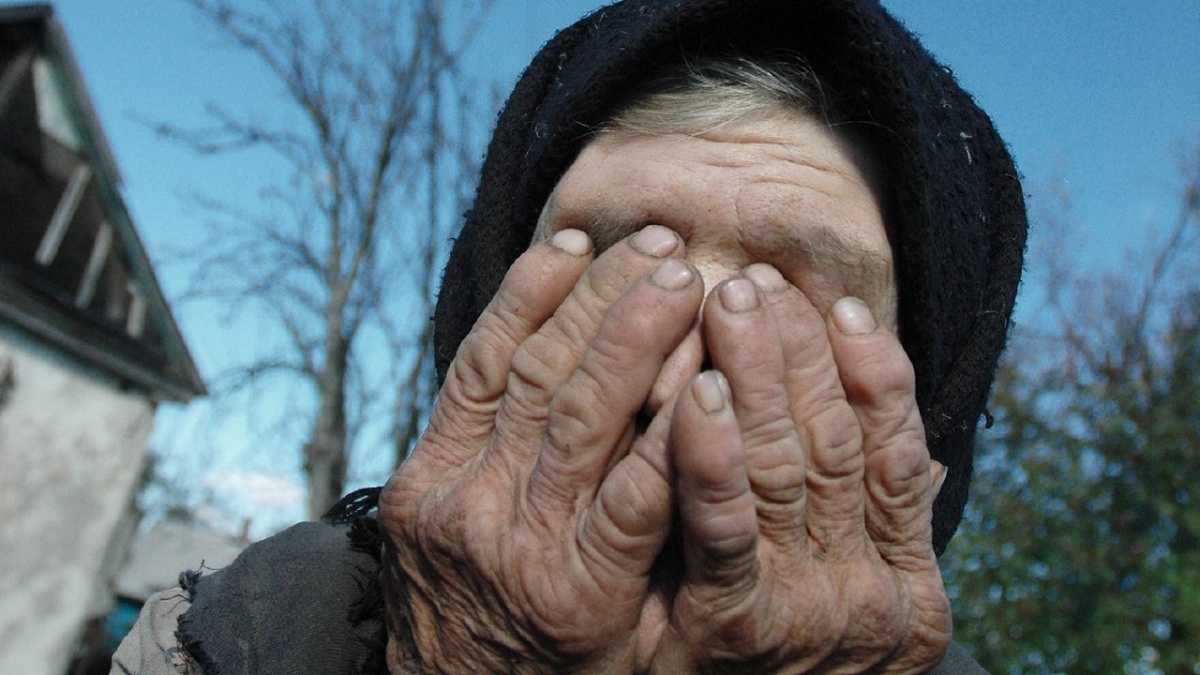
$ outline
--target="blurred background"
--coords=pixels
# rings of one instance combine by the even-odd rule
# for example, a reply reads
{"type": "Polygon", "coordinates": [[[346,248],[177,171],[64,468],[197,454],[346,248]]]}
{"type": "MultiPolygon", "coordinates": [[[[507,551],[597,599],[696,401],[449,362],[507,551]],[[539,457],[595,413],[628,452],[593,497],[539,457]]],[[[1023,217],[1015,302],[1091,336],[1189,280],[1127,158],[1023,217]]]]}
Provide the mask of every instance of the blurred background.
{"type": "MultiPolygon", "coordinates": [[[[449,241],[472,195],[479,160],[499,106],[525,64],[553,33],[603,3],[577,0],[295,0],[70,0],[33,4],[0,2],[0,518],[0,673],[107,673],[106,658],[150,592],[173,586],[181,569],[224,565],[246,544],[321,512],[348,490],[383,483],[418,435],[433,394],[427,318],[449,241]]],[[[942,566],[955,607],[956,637],[995,673],[1200,673],[1200,519],[1192,502],[1200,456],[1200,75],[1200,1],[964,3],[943,0],[884,0],[992,116],[1019,163],[1034,227],[1013,339],[979,443],[973,502],[942,566]]]]}

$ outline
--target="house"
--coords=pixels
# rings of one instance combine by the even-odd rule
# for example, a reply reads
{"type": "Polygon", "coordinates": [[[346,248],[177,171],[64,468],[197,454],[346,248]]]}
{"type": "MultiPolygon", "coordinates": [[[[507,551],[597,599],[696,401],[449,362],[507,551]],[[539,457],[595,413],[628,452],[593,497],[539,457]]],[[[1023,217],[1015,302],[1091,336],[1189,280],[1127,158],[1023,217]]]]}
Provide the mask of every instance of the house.
{"type": "Polygon", "coordinates": [[[207,393],[121,197],[121,178],[62,30],[48,4],[0,6],[0,673],[64,674],[83,633],[112,606],[112,584],[136,526],[132,506],[146,457],[148,440],[159,402],[184,402],[207,393]]]}

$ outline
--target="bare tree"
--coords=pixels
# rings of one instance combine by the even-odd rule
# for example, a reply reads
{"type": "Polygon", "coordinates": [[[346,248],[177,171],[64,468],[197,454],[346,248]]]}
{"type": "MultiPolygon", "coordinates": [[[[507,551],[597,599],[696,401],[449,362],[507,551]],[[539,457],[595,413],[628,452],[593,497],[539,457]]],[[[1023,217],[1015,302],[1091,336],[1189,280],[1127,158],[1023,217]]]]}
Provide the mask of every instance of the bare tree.
{"type": "Polygon", "coordinates": [[[239,365],[218,379],[217,396],[280,374],[291,388],[301,382],[313,395],[302,452],[310,489],[308,511],[316,518],[344,492],[352,450],[358,444],[404,455],[420,427],[430,394],[429,316],[440,264],[475,171],[479,118],[460,64],[490,0],[398,0],[310,0],[306,3],[262,0],[255,6],[229,0],[185,0],[236,44],[258,60],[280,86],[281,101],[296,116],[288,122],[270,123],[250,119],[249,113],[209,106],[213,126],[195,130],[160,124],[159,131],[203,153],[266,149],[288,169],[284,177],[263,179],[263,202],[252,210],[211,199],[205,203],[217,217],[205,246],[196,255],[190,295],[250,308],[284,338],[284,349],[239,365]],[[373,440],[364,438],[371,422],[390,418],[373,440]]]}
{"type": "Polygon", "coordinates": [[[1032,270],[1046,270],[1046,311],[1037,324],[1018,326],[1000,370],[992,400],[996,426],[980,438],[972,496],[959,536],[941,562],[955,606],[956,633],[986,668],[1024,673],[1195,673],[1200,639],[1200,519],[1194,506],[1200,495],[1200,271],[1200,143],[1194,143],[1182,161],[1178,214],[1141,231],[1137,248],[1108,266],[1080,262],[1076,255],[1083,230],[1070,217],[1068,194],[1060,182],[1051,188],[1060,205],[1037,219],[1047,246],[1032,254],[1032,270]]]}

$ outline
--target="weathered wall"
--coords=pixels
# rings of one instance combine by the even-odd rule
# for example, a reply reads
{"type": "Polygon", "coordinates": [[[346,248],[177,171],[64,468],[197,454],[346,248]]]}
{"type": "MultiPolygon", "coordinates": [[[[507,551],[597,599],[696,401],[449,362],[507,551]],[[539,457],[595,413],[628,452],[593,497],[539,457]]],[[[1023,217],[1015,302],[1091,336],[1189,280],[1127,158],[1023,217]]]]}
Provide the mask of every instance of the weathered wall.
{"type": "Polygon", "coordinates": [[[105,556],[130,499],[143,461],[154,416],[154,405],[140,392],[123,392],[116,381],[99,372],[50,352],[0,323],[0,673],[61,675],[65,670],[83,623],[104,593],[105,556]],[[5,379],[6,366],[12,374],[5,379]]]}

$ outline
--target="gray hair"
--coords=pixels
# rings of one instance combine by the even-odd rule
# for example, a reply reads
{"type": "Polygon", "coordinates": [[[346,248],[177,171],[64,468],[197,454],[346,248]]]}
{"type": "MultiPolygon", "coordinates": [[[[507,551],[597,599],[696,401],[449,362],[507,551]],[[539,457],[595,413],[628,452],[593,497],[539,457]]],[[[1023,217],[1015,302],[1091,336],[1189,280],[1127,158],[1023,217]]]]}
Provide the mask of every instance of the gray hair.
{"type": "MultiPolygon", "coordinates": [[[[679,135],[700,136],[735,123],[793,115],[798,115],[819,120],[858,150],[862,147],[844,123],[812,70],[801,55],[790,53],[776,53],[767,57],[724,54],[685,57],[652,74],[629,93],[613,115],[593,132],[635,136],[679,135]]],[[[533,232],[532,243],[547,239],[549,226],[544,209],[533,232]]],[[[874,175],[875,169],[868,153],[857,154],[869,176],[874,175]]],[[[878,181],[872,180],[873,190],[878,181]]]]}
{"type": "Polygon", "coordinates": [[[819,80],[801,56],[793,54],[778,54],[766,57],[718,54],[684,58],[650,77],[631,93],[626,101],[604,125],[601,130],[640,135],[678,134],[699,135],[733,123],[790,113],[804,114],[832,125],[837,121],[819,80]]]}

